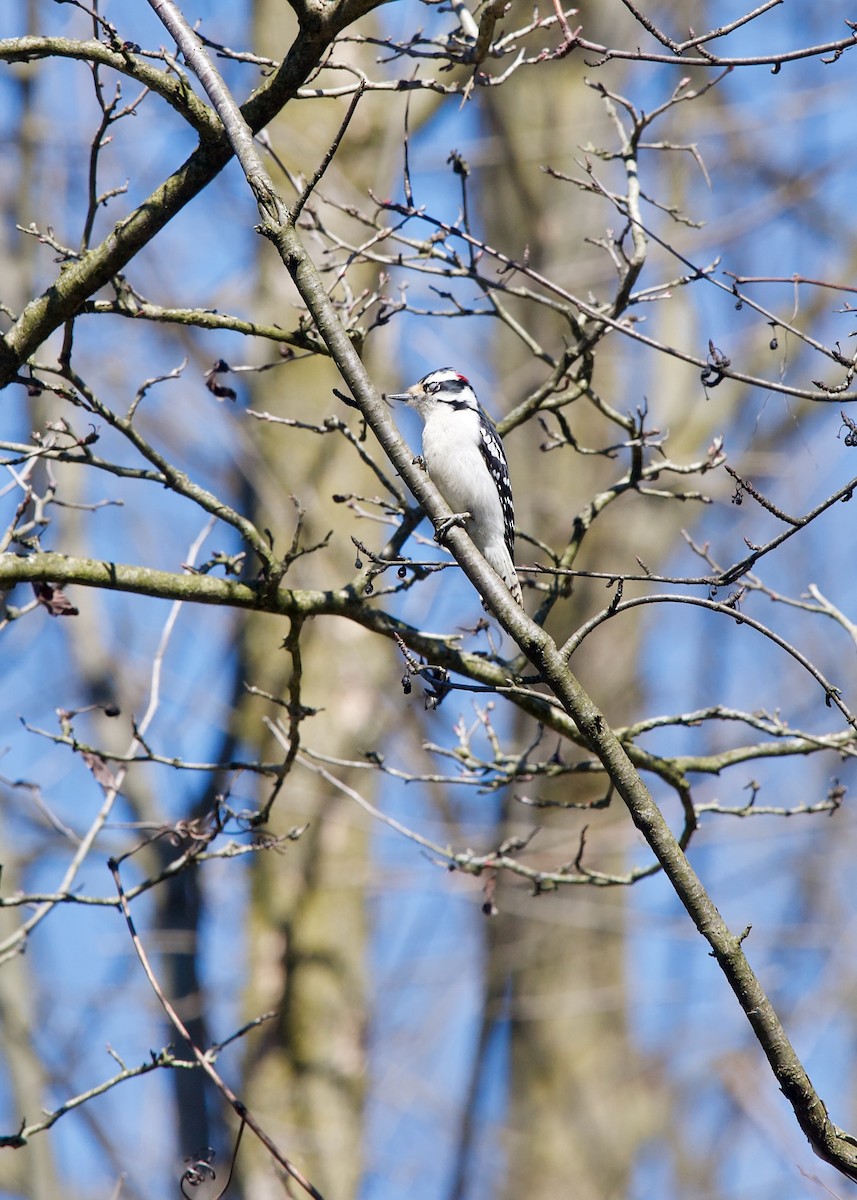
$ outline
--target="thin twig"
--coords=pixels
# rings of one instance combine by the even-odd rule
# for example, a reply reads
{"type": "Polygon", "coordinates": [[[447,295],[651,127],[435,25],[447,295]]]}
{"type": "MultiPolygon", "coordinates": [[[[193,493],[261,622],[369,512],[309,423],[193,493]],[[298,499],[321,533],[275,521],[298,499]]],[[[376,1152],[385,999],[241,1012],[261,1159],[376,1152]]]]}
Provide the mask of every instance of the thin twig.
{"type": "Polygon", "coordinates": [[[315,1200],[324,1200],[321,1194],[280,1150],[254,1117],[218,1073],[212,1060],[212,1051],[204,1052],[195,1044],[183,1022],[162,989],[135,928],[129,905],[124,890],[117,861],[111,858],[107,864],[113,877],[122,910],[137,957],[156,996],[173,1026],[190,1048],[197,1063],[205,1072],[242,1121],[248,1125],[278,1164],[315,1200]]]}

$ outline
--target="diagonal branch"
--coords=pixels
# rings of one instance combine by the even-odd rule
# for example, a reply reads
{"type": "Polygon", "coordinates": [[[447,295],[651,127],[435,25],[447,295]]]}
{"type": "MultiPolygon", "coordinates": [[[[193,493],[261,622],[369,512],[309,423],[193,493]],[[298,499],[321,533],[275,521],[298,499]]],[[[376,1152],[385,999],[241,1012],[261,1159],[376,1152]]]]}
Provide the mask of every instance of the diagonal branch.
{"type": "Polygon", "coordinates": [[[198,98],[183,78],[151,66],[130,50],[121,47],[113,48],[96,39],[79,41],[66,38],[29,35],[21,37],[0,39],[0,62],[17,63],[49,58],[66,58],[107,67],[129,77],[160,96],[188,122],[201,138],[217,136],[219,132],[213,113],[198,98]]]}
{"type": "MultiPolygon", "coordinates": [[[[187,160],[128,216],[117,223],[105,240],[74,262],[66,264],[49,287],[28,304],[9,330],[0,339],[0,389],[4,388],[47,337],[80,310],[81,305],[125,267],[172,219],[218,175],[234,154],[225,129],[206,126],[198,146],[187,160]]],[[[256,90],[239,110],[248,130],[255,133],[262,129],[294,96],[318,64],[331,41],[345,26],[376,7],[383,0],[337,0],[333,4],[307,0],[301,7],[299,32],[280,68],[256,90]]]]}
{"type": "Polygon", "coordinates": [[[210,1052],[205,1052],[195,1045],[186,1027],[161,988],[149,962],[148,957],[136,931],[119,872],[119,864],[114,858],[107,863],[114,879],[122,910],[137,955],[152,988],[173,1026],[190,1047],[198,1064],[205,1072],[239,1117],[256,1135],[277,1163],[315,1200],[324,1200],[321,1194],[288,1158],[282,1152],[221,1076],[214,1066],[210,1052]]]}
{"type": "MultiPolygon", "coordinates": [[[[800,1125],[819,1155],[857,1181],[857,1141],[834,1126],[744,953],[741,937],[731,933],[608,722],[578,681],[552,638],[520,609],[461,528],[452,529],[447,541],[458,563],[499,620],[537,669],[581,734],[586,745],[597,755],[699,932],[703,935],[739,1002],[800,1125]]],[[[264,218],[260,230],[277,248],[344,379],[373,432],[419,503],[436,525],[450,513],[425,473],[417,469],[336,313],[318,273],[250,139],[242,134],[234,146],[264,218]]],[[[244,119],[225,87],[209,98],[229,109],[230,124],[244,119]]],[[[177,39],[183,50],[197,40],[186,23],[177,39]]]]}

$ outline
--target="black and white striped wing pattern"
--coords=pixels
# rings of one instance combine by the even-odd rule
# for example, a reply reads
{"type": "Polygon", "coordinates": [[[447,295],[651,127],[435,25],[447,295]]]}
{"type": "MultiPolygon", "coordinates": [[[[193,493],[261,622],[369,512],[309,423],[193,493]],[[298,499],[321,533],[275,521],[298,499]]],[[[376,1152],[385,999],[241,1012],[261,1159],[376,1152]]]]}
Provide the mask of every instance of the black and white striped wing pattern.
{"type": "Polygon", "coordinates": [[[504,538],[510,557],[514,557],[515,526],[514,505],[510,482],[508,463],[501,439],[492,421],[480,409],[480,449],[490,474],[496,486],[502,509],[504,521],[504,538]]]}

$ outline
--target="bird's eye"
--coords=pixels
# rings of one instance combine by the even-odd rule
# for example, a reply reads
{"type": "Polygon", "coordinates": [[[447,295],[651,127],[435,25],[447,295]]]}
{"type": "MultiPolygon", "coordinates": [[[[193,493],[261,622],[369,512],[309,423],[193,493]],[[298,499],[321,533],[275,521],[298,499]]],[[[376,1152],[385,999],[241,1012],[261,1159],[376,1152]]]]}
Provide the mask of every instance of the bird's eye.
{"type": "Polygon", "coordinates": [[[425,391],[430,394],[433,394],[437,392],[441,386],[439,382],[435,381],[425,385],[425,391]]]}

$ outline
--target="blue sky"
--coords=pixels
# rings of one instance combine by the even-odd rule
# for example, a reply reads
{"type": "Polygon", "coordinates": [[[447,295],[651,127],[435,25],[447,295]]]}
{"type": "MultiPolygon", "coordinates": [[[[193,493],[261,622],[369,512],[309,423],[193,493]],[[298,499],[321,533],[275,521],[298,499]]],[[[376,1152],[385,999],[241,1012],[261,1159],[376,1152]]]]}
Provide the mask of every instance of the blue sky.
{"type": "MultiPolygon", "coordinates": [[[[446,1196],[480,1011],[486,938],[478,883],[448,874],[381,828],[372,848],[379,875],[371,896],[374,935],[368,956],[374,1003],[363,1200],[402,1195],[431,1200],[446,1196]]],[[[677,1093],[686,1097],[686,1144],[711,1146],[726,1128],[731,1142],[710,1196],[815,1196],[797,1168],[815,1173],[841,1196],[850,1186],[815,1161],[778,1094],[738,1007],[664,879],[653,879],[627,895],[627,969],[634,988],[628,1016],[642,1051],[658,1059],[677,1093]]],[[[854,820],[847,808],[833,817],[785,821],[711,819],[696,840],[691,858],[733,929],[753,925],[749,951],[836,1121],[847,1126],[853,1109],[854,1028],[830,999],[854,970],[847,954],[856,920],[850,867],[854,820]]],[[[852,121],[842,100],[857,64],[847,55],[833,67],[793,64],[812,107],[782,110],[783,82],[766,68],[735,74],[721,85],[749,141],[784,174],[816,173],[834,214],[826,231],[804,220],[799,206],[773,221],[754,219],[721,265],[755,273],[848,273],[852,121]]],[[[25,966],[47,993],[45,1056],[76,1046],[70,1091],[111,1073],[106,1041],[133,1063],[167,1040],[158,1012],[141,987],[123,928],[114,911],[58,910],[33,941],[25,966]]],[[[811,682],[751,634],[722,629],[726,619],[671,609],[650,614],[641,663],[649,711],[664,712],[711,702],[773,708],[785,698],[788,720],[813,729],[839,728],[811,682]]],[[[238,171],[230,167],[135,263],[134,281],[155,298],[190,304],[251,301],[255,212],[238,171]]],[[[43,615],[6,631],[6,779],[36,778],[67,820],[82,823],[99,800],[89,775],[70,754],[24,734],[16,717],[54,729],[57,695],[70,707],[79,700],[64,668],[66,631],[43,615]]],[[[153,730],[180,752],[204,758],[224,717],[233,617],[207,609],[183,612],[165,661],[164,702],[153,730]]],[[[139,490],[105,476],[90,484],[89,498],[127,501],[97,512],[86,527],[92,553],[122,559],[138,553],[156,566],[179,562],[203,523],[159,495],[141,516],[133,510],[139,490]]],[[[227,1034],[240,1019],[245,955],[240,929],[247,887],[246,866],[222,863],[207,867],[203,967],[218,1037],[227,1034]]],[[[140,1195],[171,1193],[177,1177],[163,1077],[153,1075],[121,1088],[99,1103],[132,1151],[128,1187],[140,1195]]],[[[835,438],[836,405],[795,418],[789,455],[772,460],[764,482],[792,512],[804,510],[855,472],[849,450],[835,438]]],[[[236,433],[235,410],[208,405],[200,425],[198,363],[192,383],[163,384],[152,403],[151,429],[173,433],[182,465],[213,488],[232,484],[222,449],[236,433]]],[[[494,393],[490,362],[474,354],[473,321],[421,337],[398,325],[379,336],[377,358],[396,363],[382,387],[407,382],[434,366],[439,352],[474,378],[498,418],[514,398],[494,393]]],[[[855,598],[850,574],[852,506],[842,504],[765,573],[777,588],[814,583],[845,609],[855,598]]],[[[132,156],[127,145],[105,154],[105,171],[116,182],[131,179],[122,209],[138,200],[191,148],[177,120],[152,103],[135,120],[132,156]]],[[[477,111],[449,100],[414,141],[411,154],[419,200],[457,210],[444,160],[452,147],[477,156],[482,134],[477,111]]],[[[694,261],[704,261],[731,218],[751,215],[761,196],[738,162],[730,167],[722,138],[701,130],[701,150],[719,166],[711,194],[698,179],[694,199],[709,222],[694,244],[694,261]]],[[[508,1080],[507,1028],[501,1016],[478,1100],[483,1123],[469,1197],[497,1193],[508,1080]]],[[[127,667],[144,682],[168,607],[106,594],[93,599],[108,647],[124,647],[127,667]]],[[[748,779],[763,784],[763,797],[818,800],[829,785],[830,766],[801,760],[786,769],[761,766],[699,783],[697,798],[740,804],[748,779]]],[[[774,393],[739,399],[729,383],[705,397],[689,369],[688,404],[722,405],[733,454],[750,456],[793,407],[774,393]]],[[[104,1194],[117,1174],[79,1115],[60,1120],[51,1138],[63,1178],[83,1194],[104,1194]]],[[[711,287],[692,291],[701,329],[730,351],[771,337],[765,322],[711,287]]],[[[753,599],[753,611],[811,646],[828,670],[849,686],[854,648],[841,630],[753,599]]],[[[58,89],[70,88],[53,133],[56,145],[88,135],[86,69],[68,64],[40,94],[44,112],[53,111],[58,89]]],[[[33,853],[27,885],[50,888],[57,880],[65,855],[40,854],[40,826],[18,792],[5,811],[6,836],[33,853]]],[[[723,494],[701,527],[725,559],[766,524],[749,499],[737,510],[723,494]]],[[[680,1194],[664,1147],[654,1144],[643,1156],[629,1199],[703,1200],[680,1194]]],[[[177,366],[175,343],[146,328],[120,354],[132,380],[177,366]]],[[[448,800],[477,844],[491,845],[497,801],[451,788],[448,800]]],[[[438,627],[481,612],[469,586],[446,571],[431,619],[438,627]]],[[[439,829],[430,793],[391,787],[384,803],[421,830],[439,829]]],[[[78,351],[99,367],[104,386],[122,386],[100,324],[79,322],[78,351]]],[[[644,392],[657,402],[660,361],[646,352],[627,354],[628,407],[644,392]]],[[[163,41],[156,20],[142,5],[106,9],[142,45],[163,41]]],[[[813,332],[823,340],[848,339],[853,322],[834,295],[813,332]]],[[[170,815],[180,815],[194,791],[155,771],[152,785],[170,815]]],[[[245,6],[220,5],[210,11],[224,43],[241,43],[245,6]]],[[[463,703],[452,697],[429,725],[432,738],[447,745],[463,703]]],[[[804,17],[782,5],[776,37],[805,41],[804,17]]],[[[70,196],[81,194],[83,158],[72,154],[57,168],[70,196]]],[[[81,16],[67,6],[45,6],[52,32],[80,29],[81,16]]],[[[80,879],[87,892],[111,893],[102,854],[80,879]]],[[[4,436],[23,436],[28,421],[14,396],[2,416],[4,436]]],[[[678,80],[665,68],[644,85],[636,101],[647,104],[678,80]]],[[[601,902],[580,890],[577,920],[599,926],[601,902]]],[[[15,121],[14,90],[0,71],[0,120],[15,121]]],[[[646,745],[673,750],[694,736],[651,734],[646,745]]],[[[5,37],[23,28],[23,5],[10,5],[5,37]]],[[[805,372],[804,359],[783,344],[783,370],[805,372]]],[[[204,550],[236,548],[233,535],[220,529],[204,550]]],[[[48,281],[57,267],[43,251],[35,268],[48,281]]],[[[57,232],[73,241],[78,231],[71,211],[57,232]]],[[[748,53],[774,29],[742,35],[748,53]]],[[[224,1055],[224,1071],[235,1078],[240,1054],[224,1055]]],[[[854,783],[846,761],[835,768],[843,783],[854,783]]],[[[405,6],[390,8],[390,20],[407,20],[405,6]]],[[[551,920],[552,899],[532,901],[551,920]]],[[[675,560],[688,570],[688,553],[679,545],[675,560]]],[[[5,1128],[18,1119],[0,1103],[5,1128]]],[[[636,844],[629,854],[645,862],[647,850],[636,844]]],[[[410,592],[401,612],[420,604],[410,592]]],[[[135,906],[145,927],[146,901],[135,906]]],[[[115,444],[104,432],[105,457],[115,444]]]]}

